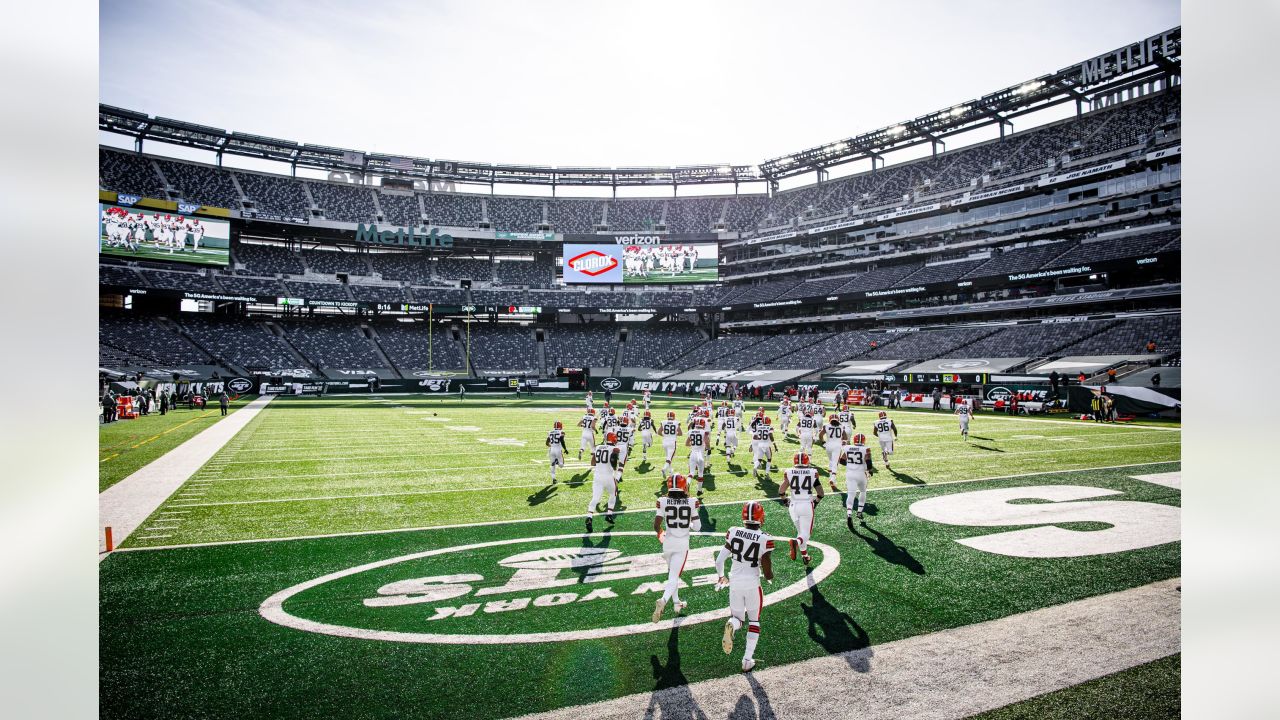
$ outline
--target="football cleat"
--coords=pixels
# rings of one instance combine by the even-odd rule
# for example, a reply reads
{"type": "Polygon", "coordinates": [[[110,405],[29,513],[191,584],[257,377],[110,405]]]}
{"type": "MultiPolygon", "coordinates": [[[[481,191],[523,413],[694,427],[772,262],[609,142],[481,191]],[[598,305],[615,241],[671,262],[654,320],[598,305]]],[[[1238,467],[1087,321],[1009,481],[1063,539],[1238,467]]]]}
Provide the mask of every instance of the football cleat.
{"type": "Polygon", "coordinates": [[[796,559],[798,543],[796,539],[793,538],[788,541],[789,547],[789,554],[791,561],[796,559]]]}
{"type": "Polygon", "coordinates": [[[687,601],[681,601],[675,604],[674,609],[677,614],[682,614],[686,609],[688,604],[687,601]]]}
{"type": "Polygon", "coordinates": [[[611,512],[606,515],[606,521],[611,524],[615,523],[615,514],[611,512]]]}
{"type": "Polygon", "coordinates": [[[856,515],[859,520],[863,519],[864,515],[862,510],[858,510],[856,515]]]}
{"type": "Polygon", "coordinates": [[[806,551],[801,554],[803,562],[807,566],[811,564],[811,557],[807,551],[806,551]]]}
{"type": "Polygon", "coordinates": [[[722,639],[722,648],[725,654],[730,654],[733,649],[734,631],[732,623],[730,621],[726,621],[722,639]]]}
{"type": "Polygon", "coordinates": [[[853,531],[853,518],[851,514],[848,514],[846,518],[846,524],[850,531],[853,531]]]}
{"type": "Polygon", "coordinates": [[[660,597],[655,603],[655,608],[651,618],[652,622],[656,623],[660,621],[666,604],[666,600],[660,597]]]}
{"type": "Polygon", "coordinates": [[[742,663],[742,668],[743,672],[751,672],[757,662],[753,659],[744,659],[742,663]]]}

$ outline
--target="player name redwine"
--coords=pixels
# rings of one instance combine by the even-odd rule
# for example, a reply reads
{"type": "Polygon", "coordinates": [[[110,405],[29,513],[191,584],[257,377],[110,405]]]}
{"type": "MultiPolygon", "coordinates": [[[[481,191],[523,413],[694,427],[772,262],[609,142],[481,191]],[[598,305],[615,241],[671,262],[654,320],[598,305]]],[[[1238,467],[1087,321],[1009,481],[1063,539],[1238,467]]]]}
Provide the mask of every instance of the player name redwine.
{"type": "Polygon", "coordinates": [[[449,248],[453,247],[453,236],[446,233],[440,233],[438,228],[428,228],[424,226],[417,231],[413,227],[379,231],[377,224],[367,226],[363,223],[359,223],[355,241],[375,244],[449,248]]]}

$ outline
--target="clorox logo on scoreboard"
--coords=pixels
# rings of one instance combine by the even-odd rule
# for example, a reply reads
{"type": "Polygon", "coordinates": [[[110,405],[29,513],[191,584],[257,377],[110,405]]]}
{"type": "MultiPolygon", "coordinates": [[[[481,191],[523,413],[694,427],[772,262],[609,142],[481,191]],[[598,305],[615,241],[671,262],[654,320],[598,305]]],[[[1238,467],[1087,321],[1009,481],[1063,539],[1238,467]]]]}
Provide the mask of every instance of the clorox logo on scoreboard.
{"type": "MultiPolygon", "coordinates": [[[[591,538],[579,534],[502,540],[425,551],[364,564],[310,580],[278,592],[260,604],[260,616],[274,623],[302,631],[376,641],[447,644],[517,644],[596,639],[665,630],[727,618],[728,595],[714,590],[714,556],[722,544],[723,532],[694,533],[682,576],[681,597],[689,603],[687,614],[650,622],[654,601],[662,594],[668,569],[652,532],[627,531],[591,538]]],[[[800,563],[774,562],[775,582],[765,586],[765,606],[802,594],[832,574],[840,562],[839,552],[826,544],[809,541],[818,564],[808,574],[800,563]]]]}
{"type": "Polygon", "coordinates": [[[566,264],[573,270],[592,277],[603,274],[617,267],[618,263],[616,258],[596,250],[589,250],[569,259],[566,264]]]}

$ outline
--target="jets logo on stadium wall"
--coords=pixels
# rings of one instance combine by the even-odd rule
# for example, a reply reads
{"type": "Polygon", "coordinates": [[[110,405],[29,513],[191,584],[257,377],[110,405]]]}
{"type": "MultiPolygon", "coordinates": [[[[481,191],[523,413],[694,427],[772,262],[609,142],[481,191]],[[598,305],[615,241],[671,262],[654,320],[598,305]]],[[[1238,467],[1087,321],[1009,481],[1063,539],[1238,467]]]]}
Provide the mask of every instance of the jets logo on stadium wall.
{"type": "Polygon", "coordinates": [[[419,381],[418,385],[426,388],[432,392],[447,392],[451,381],[448,379],[432,378],[419,381]]]}
{"type": "Polygon", "coordinates": [[[622,381],[613,377],[609,377],[601,380],[601,389],[612,391],[622,388],[622,381]]]}
{"type": "Polygon", "coordinates": [[[943,370],[959,370],[986,366],[990,364],[987,360],[974,359],[976,360],[958,360],[939,363],[937,367],[943,370]]]}
{"type": "MultiPolygon", "coordinates": [[[[722,543],[722,533],[694,533],[682,578],[682,598],[690,603],[685,615],[654,623],[649,620],[655,599],[661,595],[668,569],[651,531],[613,532],[605,545],[584,545],[581,534],[510,539],[426,551],[377,561],[332,573],[280,591],[261,603],[259,614],[270,622],[303,631],[376,641],[448,644],[511,644],[596,639],[685,627],[727,618],[728,595],[714,590],[714,556],[722,543]]],[[[825,544],[810,541],[818,563],[808,575],[800,563],[775,562],[775,583],[765,586],[764,604],[769,605],[800,595],[832,574],[841,560],[838,551],[825,544]]]]}
{"type": "Polygon", "coordinates": [[[589,250],[570,259],[565,263],[573,270],[594,277],[608,272],[618,266],[618,262],[616,258],[595,250],[589,250]]]}
{"type": "Polygon", "coordinates": [[[253,388],[253,384],[249,379],[238,377],[228,381],[226,385],[227,389],[234,393],[240,394],[249,392],[253,388]]]}

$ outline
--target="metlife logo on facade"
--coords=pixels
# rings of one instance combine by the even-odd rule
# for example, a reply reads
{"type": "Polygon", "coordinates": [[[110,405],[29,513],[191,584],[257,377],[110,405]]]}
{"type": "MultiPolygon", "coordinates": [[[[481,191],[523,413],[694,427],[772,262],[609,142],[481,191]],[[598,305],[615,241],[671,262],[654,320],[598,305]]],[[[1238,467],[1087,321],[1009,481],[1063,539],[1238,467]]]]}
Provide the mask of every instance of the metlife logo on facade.
{"type": "Polygon", "coordinates": [[[619,284],[623,283],[623,246],[598,244],[587,245],[565,244],[563,249],[564,265],[564,279],[566,283],[619,284]]]}

